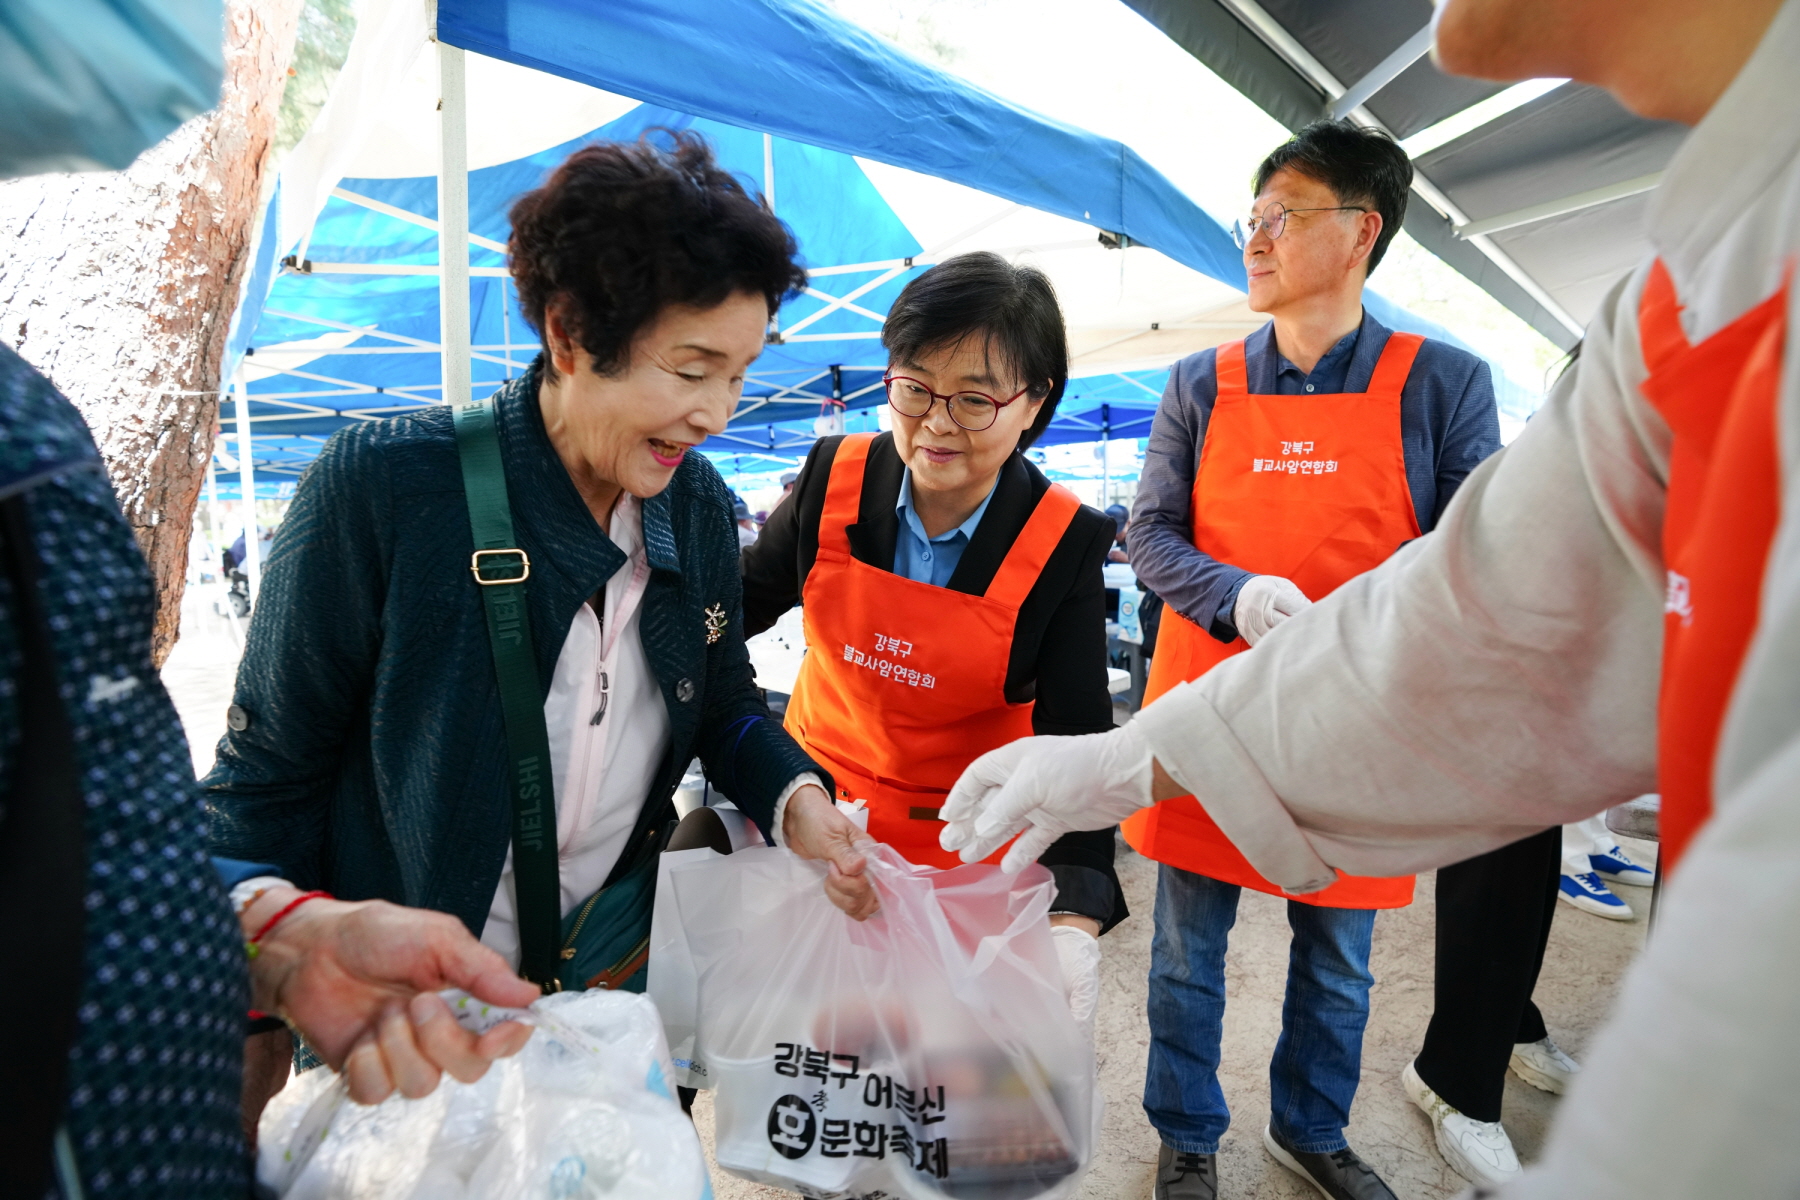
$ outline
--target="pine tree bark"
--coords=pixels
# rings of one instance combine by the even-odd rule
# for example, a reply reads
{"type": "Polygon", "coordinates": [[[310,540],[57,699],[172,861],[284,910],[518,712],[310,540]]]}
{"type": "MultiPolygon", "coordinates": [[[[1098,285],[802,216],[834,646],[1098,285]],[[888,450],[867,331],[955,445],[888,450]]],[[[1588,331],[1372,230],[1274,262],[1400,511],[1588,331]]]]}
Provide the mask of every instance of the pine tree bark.
{"type": "Polygon", "coordinates": [[[157,580],[159,603],[152,653],[159,667],[176,641],[195,505],[213,448],[224,348],[266,194],[265,177],[303,0],[225,0],[225,81],[217,109],[190,120],[122,172],[39,176],[0,183],[0,337],[54,382],[83,413],[105,458],[115,491],[157,580]]]}

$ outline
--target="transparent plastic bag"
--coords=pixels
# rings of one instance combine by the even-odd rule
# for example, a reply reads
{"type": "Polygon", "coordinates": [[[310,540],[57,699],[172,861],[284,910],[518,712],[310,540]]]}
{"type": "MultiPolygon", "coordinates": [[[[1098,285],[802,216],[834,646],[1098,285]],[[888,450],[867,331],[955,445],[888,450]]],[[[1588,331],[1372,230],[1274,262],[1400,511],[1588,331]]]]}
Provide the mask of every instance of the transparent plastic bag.
{"type": "Polygon", "coordinates": [[[667,1055],[656,1010],[644,996],[598,991],[549,995],[523,1011],[486,1006],[460,993],[444,994],[464,1026],[480,1031],[512,1018],[538,1027],[519,1055],[497,1061],[479,1082],[464,1085],[447,1076],[433,1094],[415,1101],[395,1095],[376,1107],[350,1103],[341,1077],[323,1068],[300,1075],[270,1102],[259,1125],[258,1180],[284,1200],[694,1200],[711,1196],[703,1155],[692,1125],[670,1093],[667,1055]]]}
{"type": "Polygon", "coordinates": [[[649,990],[665,1020],[681,1083],[716,1089],[716,1161],[732,1174],[817,1197],[954,1197],[960,1200],[1048,1200],[1073,1195],[1092,1155],[1097,1104],[1092,1047],[1070,1012],[1047,918],[1054,889],[1048,870],[1035,865],[1013,878],[985,864],[946,870],[914,866],[884,845],[871,851],[869,868],[881,900],[881,912],[861,924],[840,913],[823,894],[824,867],[777,848],[750,849],[725,857],[704,849],[664,855],[653,928],[649,990]]]}

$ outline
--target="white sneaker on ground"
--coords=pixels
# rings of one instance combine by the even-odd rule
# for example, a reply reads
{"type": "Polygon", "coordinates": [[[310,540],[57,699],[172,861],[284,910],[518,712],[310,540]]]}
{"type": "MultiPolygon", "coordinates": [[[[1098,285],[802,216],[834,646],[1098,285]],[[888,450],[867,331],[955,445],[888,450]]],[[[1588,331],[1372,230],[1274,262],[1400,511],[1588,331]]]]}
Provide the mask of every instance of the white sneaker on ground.
{"type": "Polygon", "coordinates": [[[1560,878],[1558,899],[1578,909],[1608,919],[1627,921],[1634,920],[1635,914],[1629,905],[1612,893],[1598,875],[1592,871],[1578,875],[1562,874],[1560,878]]]}
{"type": "Polygon", "coordinates": [[[1654,884],[1655,876],[1652,870],[1636,863],[1616,843],[1608,849],[1589,853],[1590,864],[1594,873],[1610,885],[1623,885],[1648,888],[1654,884]]]}
{"type": "Polygon", "coordinates": [[[1460,1175],[1474,1184],[1502,1184],[1520,1176],[1521,1168],[1515,1149],[1501,1123],[1477,1121],[1456,1110],[1429,1088],[1410,1061],[1402,1070],[1401,1081],[1408,1098],[1432,1121],[1439,1151],[1448,1165],[1460,1175]]]}
{"type": "Polygon", "coordinates": [[[1547,1035],[1537,1042],[1515,1044],[1510,1060],[1510,1069],[1522,1080],[1540,1090],[1555,1094],[1563,1094],[1580,1069],[1579,1064],[1557,1046],[1547,1035]]]}

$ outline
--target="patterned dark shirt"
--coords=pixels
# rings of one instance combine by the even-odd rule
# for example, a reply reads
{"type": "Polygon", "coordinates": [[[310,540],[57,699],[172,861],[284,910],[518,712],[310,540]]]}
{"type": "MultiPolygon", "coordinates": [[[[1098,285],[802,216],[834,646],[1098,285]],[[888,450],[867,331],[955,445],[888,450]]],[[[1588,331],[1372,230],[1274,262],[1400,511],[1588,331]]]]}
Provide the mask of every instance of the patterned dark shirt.
{"type": "MultiPolygon", "coordinates": [[[[11,350],[0,345],[0,490],[50,472],[25,493],[42,573],[42,598],[75,744],[84,795],[88,867],[85,926],[85,979],[70,1072],[67,1123],[86,1196],[185,1199],[246,1195],[248,1175],[238,1116],[247,982],[241,936],[204,841],[206,821],[181,724],[150,660],[155,598],[153,581],[115,499],[86,426],[73,406],[11,350]]],[[[18,750],[20,649],[11,586],[0,573],[0,803],[8,802],[18,750]]],[[[9,963],[9,986],[25,986],[27,973],[9,963]]]]}

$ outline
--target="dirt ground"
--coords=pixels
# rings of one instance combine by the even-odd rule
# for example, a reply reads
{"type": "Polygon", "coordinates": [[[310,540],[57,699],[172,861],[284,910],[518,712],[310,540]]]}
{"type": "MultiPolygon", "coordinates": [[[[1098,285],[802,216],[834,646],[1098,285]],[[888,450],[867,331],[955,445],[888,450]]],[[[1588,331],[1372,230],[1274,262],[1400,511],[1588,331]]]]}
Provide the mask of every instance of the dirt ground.
{"type": "MultiPolygon", "coordinates": [[[[1404,1097],[1397,1076],[1417,1050],[1432,1009],[1434,879],[1424,876],[1411,907],[1381,913],[1374,932],[1372,1013],[1364,1045],[1363,1073],[1348,1135],[1354,1147],[1380,1172],[1401,1200],[1438,1200],[1460,1194],[1465,1184],[1438,1159],[1428,1122],[1404,1097]]],[[[1317,1195],[1266,1155],[1259,1136],[1269,1114],[1268,1062],[1278,1031],[1289,936],[1281,899],[1245,893],[1227,961],[1228,996],[1221,1081],[1235,1114],[1220,1151],[1221,1196],[1227,1200],[1270,1200],[1317,1195]]],[[[1119,871],[1133,915],[1104,939],[1103,987],[1096,1027],[1099,1070],[1107,1107],[1101,1149],[1080,1193],[1084,1200],[1149,1200],[1158,1143],[1139,1106],[1148,1039],[1145,1003],[1156,867],[1119,842],[1119,871]]],[[[1536,997],[1556,1041],[1578,1058],[1611,1009],[1624,972],[1642,944],[1645,924],[1608,921],[1560,905],[1536,997]]],[[[184,635],[162,672],[188,733],[198,772],[209,768],[226,720],[238,643],[228,622],[211,611],[211,595],[194,594],[184,615],[184,635]]],[[[1503,1120],[1524,1161],[1536,1159],[1558,1101],[1508,1075],[1503,1120]]],[[[770,1200],[787,1194],[713,1170],[717,1200],[770,1200]]],[[[694,1114],[710,1156],[713,1129],[710,1093],[701,1093],[694,1114]]],[[[1622,888],[1623,897],[1641,912],[1647,908],[1648,892],[1622,888]]],[[[1639,862],[1654,863],[1654,846],[1627,843],[1639,862]]]]}

